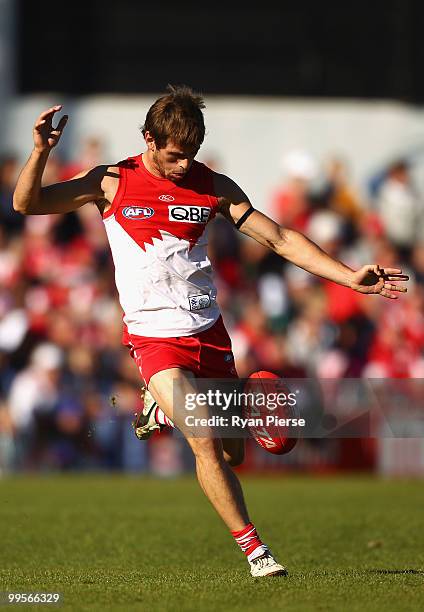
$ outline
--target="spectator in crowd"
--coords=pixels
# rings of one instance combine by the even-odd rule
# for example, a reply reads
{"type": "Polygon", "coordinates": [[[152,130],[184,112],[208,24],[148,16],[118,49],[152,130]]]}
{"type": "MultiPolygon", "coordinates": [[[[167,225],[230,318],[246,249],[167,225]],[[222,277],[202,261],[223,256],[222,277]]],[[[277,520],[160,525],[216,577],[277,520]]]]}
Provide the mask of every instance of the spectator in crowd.
{"type": "Polygon", "coordinates": [[[398,248],[403,259],[408,260],[414,243],[424,239],[424,213],[423,204],[412,182],[409,165],[406,161],[402,159],[393,163],[389,168],[380,189],[377,201],[377,209],[380,215],[386,235],[391,242],[398,248]]]}
{"type": "Polygon", "coordinates": [[[37,452],[37,418],[43,419],[50,418],[60,397],[60,369],[63,363],[63,355],[61,350],[52,343],[41,343],[31,354],[29,365],[16,375],[11,385],[8,399],[11,421],[16,432],[17,450],[17,460],[19,465],[23,464],[27,467],[32,458],[37,452]]]}
{"type": "Polygon", "coordinates": [[[271,199],[271,204],[272,216],[277,223],[303,232],[310,214],[311,204],[310,194],[311,188],[311,183],[317,175],[317,166],[315,161],[311,155],[304,151],[300,150],[294,150],[283,157],[282,162],[283,179],[281,184],[274,192],[271,199]]]}
{"type": "Polygon", "coordinates": [[[59,181],[69,180],[83,170],[87,168],[92,168],[104,163],[106,156],[102,139],[94,135],[92,135],[83,139],[80,145],[78,154],[76,156],[75,160],[71,160],[69,163],[65,163],[61,168],[59,181]]]}
{"type": "Polygon", "coordinates": [[[326,162],[324,175],[320,189],[315,192],[314,196],[316,201],[338,214],[342,222],[342,237],[344,245],[352,243],[357,236],[360,229],[360,225],[364,217],[365,211],[364,206],[360,199],[359,195],[349,181],[347,162],[340,156],[332,156],[326,162]]]}

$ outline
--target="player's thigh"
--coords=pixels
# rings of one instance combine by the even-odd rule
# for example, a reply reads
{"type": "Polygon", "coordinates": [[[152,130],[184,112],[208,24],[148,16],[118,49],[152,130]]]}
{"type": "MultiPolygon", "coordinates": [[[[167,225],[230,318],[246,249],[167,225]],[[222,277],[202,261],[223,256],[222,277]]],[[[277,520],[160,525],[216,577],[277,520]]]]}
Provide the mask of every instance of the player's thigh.
{"type": "Polygon", "coordinates": [[[243,462],[245,454],[245,445],[244,438],[222,438],[222,442],[225,460],[232,466],[238,466],[243,462]]]}

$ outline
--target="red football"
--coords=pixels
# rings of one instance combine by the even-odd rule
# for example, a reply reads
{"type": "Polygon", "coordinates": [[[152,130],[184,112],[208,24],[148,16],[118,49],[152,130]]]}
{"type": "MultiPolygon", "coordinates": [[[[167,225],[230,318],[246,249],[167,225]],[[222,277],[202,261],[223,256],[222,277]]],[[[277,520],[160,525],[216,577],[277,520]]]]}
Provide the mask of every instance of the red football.
{"type": "Polygon", "coordinates": [[[278,405],[270,409],[276,403],[270,400],[277,395],[284,402],[284,397],[293,396],[280,377],[269,371],[259,371],[252,373],[246,382],[244,389],[244,393],[252,393],[256,395],[255,401],[247,403],[244,409],[244,414],[246,418],[255,420],[255,424],[249,425],[249,430],[252,436],[261,447],[271,453],[280,455],[285,454],[292,450],[296,444],[298,439],[288,437],[288,427],[280,424],[282,420],[296,416],[290,405],[294,399],[290,397],[285,406],[278,405]],[[279,423],[267,422],[278,419],[279,423]],[[264,405],[264,398],[267,398],[267,405],[264,405]]]}

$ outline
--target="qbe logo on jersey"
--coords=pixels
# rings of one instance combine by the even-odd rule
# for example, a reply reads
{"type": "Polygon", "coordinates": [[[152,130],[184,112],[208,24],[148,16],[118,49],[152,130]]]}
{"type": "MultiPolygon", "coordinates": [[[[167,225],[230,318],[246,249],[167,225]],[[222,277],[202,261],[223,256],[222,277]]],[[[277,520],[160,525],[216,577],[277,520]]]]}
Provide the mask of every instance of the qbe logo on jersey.
{"type": "Polygon", "coordinates": [[[122,212],[123,216],[129,219],[148,219],[154,215],[154,209],[149,207],[128,206],[123,208],[122,212]]]}
{"type": "Polygon", "coordinates": [[[207,207],[198,206],[178,205],[168,205],[169,213],[169,220],[171,221],[206,224],[208,220],[210,215],[211,209],[207,207]]]}

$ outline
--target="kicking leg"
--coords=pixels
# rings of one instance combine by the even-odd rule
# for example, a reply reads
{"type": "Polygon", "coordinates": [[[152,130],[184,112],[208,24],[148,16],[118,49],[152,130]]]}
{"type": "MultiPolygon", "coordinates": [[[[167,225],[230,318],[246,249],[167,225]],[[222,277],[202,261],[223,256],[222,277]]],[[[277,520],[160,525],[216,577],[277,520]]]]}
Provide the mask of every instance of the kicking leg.
{"type": "MultiPolygon", "coordinates": [[[[196,393],[194,376],[191,372],[175,368],[158,372],[150,379],[149,390],[166,415],[184,434],[195,456],[198,481],[209,500],[230,530],[233,536],[250,563],[252,576],[286,575],[286,570],[277,563],[259,537],[254,526],[250,521],[239,480],[224,458],[224,448],[221,440],[205,434],[201,437],[194,432],[190,432],[185,424],[183,411],[174,410],[174,405],[184,406],[186,395],[196,393]]],[[[227,443],[227,455],[231,458],[231,451],[237,450],[239,454],[237,458],[241,458],[240,452],[241,444],[227,443]]],[[[207,416],[207,408],[203,416],[207,416]]]]}

